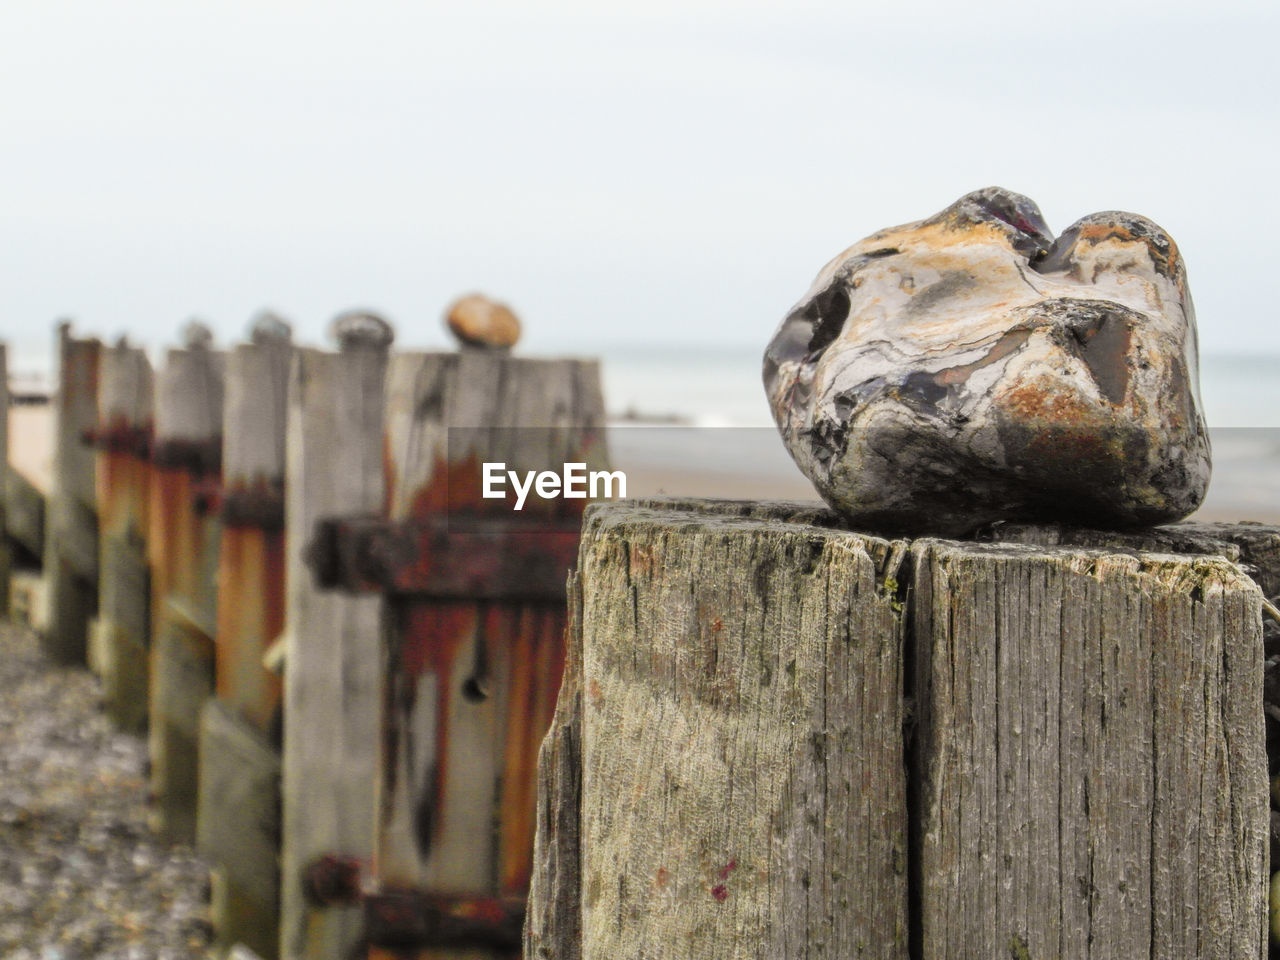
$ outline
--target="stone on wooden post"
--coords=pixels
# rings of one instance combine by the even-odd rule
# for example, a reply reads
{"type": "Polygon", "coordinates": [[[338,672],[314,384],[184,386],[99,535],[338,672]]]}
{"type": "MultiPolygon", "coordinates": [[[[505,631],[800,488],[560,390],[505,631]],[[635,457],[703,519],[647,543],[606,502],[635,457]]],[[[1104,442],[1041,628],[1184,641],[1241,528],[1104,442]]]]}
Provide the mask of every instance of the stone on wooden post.
{"type": "Polygon", "coordinates": [[[213,690],[213,636],[215,631],[217,562],[221,525],[212,506],[220,473],[226,354],[211,349],[209,331],[197,323],[188,326],[185,348],[169,350],[156,380],[155,434],[147,546],[151,570],[153,634],[150,723],[151,786],[156,827],[170,839],[194,843],[198,772],[197,749],[200,709],[213,690]]]}
{"type": "Polygon", "coordinates": [[[294,350],[287,325],[268,313],[255,319],[251,343],[240,345],[228,356],[221,501],[222,532],[218,564],[216,648],[216,699],[205,704],[201,725],[197,847],[213,864],[213,920],[218,944],[225,948],[241,942],[265,957],[275,957],[278,946],[280,799],[281,680],[263,663],[266,652],[283,631],[285,594],[284,527],[284,461],[288,376],[294,350]]]}
{"type": "Polygon", "coordinates": [[[585,525],[565,690],[540,759],[541,805],[525,955],[557,958],[789,956],[989,957],[1116,956],[1262,958],[1264,949],[1267,813],[1259,589],[1225,558],[1112,549],[917,540],[890,544],[844,530],[829,512],[710,501],[597,505],[585,525]],[[877,920],[845,925],[858,909],[870,909],[877,920]],[[898,672],[876,664],[891,651],[898,672]]]}
{"type": "Polygon", "coordinates": [[[71,336],[69,322],[58,325],[58,380],[54,416],[56,433],[52,485],[48,503],[44,559],[47,605],[47,627],[42,636],[44,651],[57,664],[85,664],[89,623],[97,607],[98,545],[95,486],[94,452],[84,438],[98,423],[97,403],[100,342],[96,339],[78,339],[71,336]]]}
{"type": "Polygon", "coordinates": [[[372,855],[379,711],[381,598],[318,589],[304,558],[319,520],[350,515],[381,516],[385,509],[383,429],[384,381],[392,330],[384,321],[364,313],[339,317],[333,329],[342,349],[337,353],[299,349],[290,378],[286,505],[287,604],[284,691],[283,806],[280,957],[290,960],[350,956],[362,937],[362,912],[350,900],[356,890],[318,890],[306,880],[307,868],[328,861],[337,871],[366,869],[372,855]]]}
{"type": "Polygon", "coordinates": [[[145,351],[122,342],[101,351],[97,426],[93,433],[97,455],[97,504],[100,533],[99,613],[93,628],[91,642],[95,671],[102,677],[106,710],[120,728],[137,732],[146,727],[148,706],[151,602],[146,540],[149,526],[151,440],[153,429],[153,373],[145,351]]]}

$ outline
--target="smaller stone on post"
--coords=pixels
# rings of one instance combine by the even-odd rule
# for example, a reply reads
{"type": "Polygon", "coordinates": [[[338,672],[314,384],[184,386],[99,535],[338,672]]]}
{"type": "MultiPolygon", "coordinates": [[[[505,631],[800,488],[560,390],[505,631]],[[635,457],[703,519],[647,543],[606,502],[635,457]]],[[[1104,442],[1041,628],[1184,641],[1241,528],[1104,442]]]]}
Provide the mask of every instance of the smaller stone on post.
{"type": "Polygon", "coordinates": [[[518,341],[521,335],[520,321],[510,307],[480,294],[470,294],[455,301],[447,310],[445,316],[446,325],[462,347],[499,350],[510,350],[518,341]]]}

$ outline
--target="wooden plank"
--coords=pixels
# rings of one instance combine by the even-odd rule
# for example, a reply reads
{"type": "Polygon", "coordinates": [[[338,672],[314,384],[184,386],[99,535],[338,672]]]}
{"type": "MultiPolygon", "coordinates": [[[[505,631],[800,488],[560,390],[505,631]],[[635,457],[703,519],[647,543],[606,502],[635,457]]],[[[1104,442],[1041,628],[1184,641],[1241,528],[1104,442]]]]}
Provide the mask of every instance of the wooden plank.
{"type": "MultiPolygon", "coordinates": [[[[278,752],[282,734],[281,679],[263,663],[265,651],[283,632],[285,600],[284,487],[288,373],[294,350],[285,329],[267,329],[260,320],[255,326],[253,342],[237,346],[228,357],[223,435],[221,502],[222,533],[219,552],[215,642],[216,690],[218,706],[278,752]]],[[[211,914],[219,940],[243,939],[269,958],[277,956],[279,936],[279,849],[275,843],[238,852],[207,850],[227,890],[236,894],[216,900],[211,914]]],[[[199,821],[234,823],[238,814],[231,791],[202,793],[199,821]]],[[[228,743],[216,738],[202,743],[201,770],[233,763],[235,759],[209,755],[228,743]]],[[[280,836],[278,795],[271,835],[280,836]]]]}
{"type": "Polygon", "coordinates": [[[63,323],[58,326],[58,390],[55,402],[56,435],[52,487],[48,503],[44,568],[47,580],[48,626],[41,639],[44,650],[54,663],[85,664],[89,621],[97,610],[97,562],[98,548],[94,482],[94,454],[82,437],[97,425],[97,395],[100,343],[95,339],[73,339],[69,324],[63,323]]]}
{"type": "Polygon", "coordinates": [[[221,459],[225,355],[209,349],[207,336],[196,330],[184,348],[169,350],[155,381],[155,437],[149,494],[147,552],[151,575],[152,637],[149,745],[156,826],[169,839],[194,843],[198,769],[196,723],[203,700],[212,694],[217,565],[221,527],[200,489],[218,479],[221,459]]]}
{"type": "Polygon", "coordinates": [[[126,730],[141,732],[147,723],[151,599],[145,543],[149,528],[150,443],[153,430],[154,376],[145,352],[122,341],[101,351],[98,406],[99,417],[95,432],[97,455],[97,507],[100,531],[99,612],[96,625],[105,708],[117,725],[126,730]]]}
{"type": "Polygon", "coordinates": [[[222,493],[224,527],[219,561],[217,695],[230,708],[265,734],[279,729],[281,693],[280,678],[266,669],[261,660],[268,646],[281,634],[284,624],[284,534],[281,526],[285,469],[284,454],[287,414],[287,384],[293,347],[287,339],[266,338],[258,342],[237,346],[227,360],[222,493]]]}
{"type": "Polygon", "coordinates": [[[208,635],[183,617],[180,610],[171,608],[156,639],[150,694],[152,708],[150,729],[153,826],[170,840],[193,843],[196,837],[199,772],[199,745],[200,711],[205,701],[212,696],[214,671],[213,648],[208,635]]]}
{"type": "Polygon", "coordinates": [[[992,528],[991,539],[1001,542],[1047,545],[1066,545],[1120,550],[1218,555],[1237,563],[1256,581],[1267,598],[1280,596],[1280,526],[1249,522],[1184,522],[1151,529],[1122,532],[1070,527],[1057,524],[997,524],[992,528]]]}
{"type": "Polygon", "coordinates": [[[289,960],[352,956],[362,935],[361,911],[357,905],[319,906],[307,900],[302,871],[325,854],[348,857],[368,864],[372,856],[379,718],[381,599],[318,590],[303,558],[317,522],[322,518],[358,514],[380,515],[384,512],[385,490],[382,431],[385,375],[390,329],[383,336],[349,339],[340,353],[299,350],[291,373],[287,454],[287,603],[284,706],[287,718],[283,751],[283,822],[280,956],[289,960]]]}
{"type": "Polygon", "coordinates": [[[252,725],[215,698],[204,702],[200,723],[200,765],[197,850],[215,865],[212,914],[217,917],[215,949],[224,950],[241,941],[266,959],[276,955],[276,938],[278,883],[276,860],[280,819],[280,758],[277,749],[252,725]]]}
{"type": "Polygon", "coordinates": [[[912,548],[912,635],[916,644],[914,689],[919,717],[916,776],[919,791],[921,957],[1046,956],[1261,957],[1264,947],[1267,817],[1266,760],[1261,710],[1262,657],[1259,590],[1231,564],[1219,558],[918,541],[912,548]]]}
{"type": "Polygon", "coordinates": [[[903,608],[895,583],[905,545],[798,523],[601,503],[588,512],[575,596],[582,605],[574,620],[568,687],[541,760],[548,796],[540,814],[540,838],[526,946],[528,956],[577,957],[575,930],[581,923],[581,957],[871,956],[905,958],[908,954],[906,779],[902,734],[903,608]],[[557,889],[580,865],[579,896],[557,889]],[[581,716],[580,745],[572,726],[575,713],[581,716]],[[580,784],[573,768],[580,747],[580,784]]]}
{"type": "MultiPolygon", "coordinates": [[[[378,774],[380,790],[374,864],[376,881],[383,889],[408,888],[428,893],[523,900],[532,866],[533,790],[536,746],[550,719],[563,663],[563,607],[556,603],[469,598],[396,598],[387,610],[382,750],[378,774]]],[[[444,520],[451,528],[478,516],[512,518],[511,504],[481,497],[481,462],[501,461],[514,470],[560,469],[565,462],[583,462],[589,470],[607,468],[598,366],[592,361],[523,359],[479,350],[456,354],[404,354],[392,359],[388,373],[386,438],[390,455],[390,520],[444,520]]],[[[583,500],[530,499],[523,516],[545,519],[547,529],[580,514],[583,500]]],[[[490,957],[492,949],[423,946],[431,957],[490,957]]]]}
{"type": "Polygon", "coordinates": [[[21,547],[28,557],[34,558],[38,565],[44,549],[44,533],[45,499],[43,494],[11,464],[7,472],[5,492],[5,521],[8,538],[21,547]]]}

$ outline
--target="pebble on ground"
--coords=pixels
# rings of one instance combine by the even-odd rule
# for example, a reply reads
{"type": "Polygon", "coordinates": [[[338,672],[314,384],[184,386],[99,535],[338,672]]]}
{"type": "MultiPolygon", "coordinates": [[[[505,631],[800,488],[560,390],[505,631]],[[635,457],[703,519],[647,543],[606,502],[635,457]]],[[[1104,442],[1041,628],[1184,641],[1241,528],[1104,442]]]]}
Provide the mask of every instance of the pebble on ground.
{"type": "Polygon", "coordinates": [[[0,958],[7,960],[178,960],[205,955],[211,933],[208,910],[209,876],[207,866],[187,848],[167,845],[148,826],[145,740],[115,731],[100,709],[101,686],[85,669],[59,669],[46,662],[30,629],[0,620],[0,958]]]}

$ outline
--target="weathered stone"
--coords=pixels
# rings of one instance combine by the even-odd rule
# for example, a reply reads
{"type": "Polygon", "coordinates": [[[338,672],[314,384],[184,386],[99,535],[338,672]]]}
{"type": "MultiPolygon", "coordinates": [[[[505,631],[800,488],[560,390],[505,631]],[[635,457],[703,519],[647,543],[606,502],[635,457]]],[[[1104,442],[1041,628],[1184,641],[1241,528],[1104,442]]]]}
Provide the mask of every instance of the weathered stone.
{"type": "Polygon", "coordinates": [[[465,346],[488,348],[510,348],[520,339],[521,325],[515,314],[507,305],[492,300],[480,294],[472,294],[463,297],[453,303],[446,313],[446,323],[452,333],[465,346]]]}
{"type": "Polygon", "coordinates": [[[824,498],[859,527],[959,536],[995,519],[1054,520],[1120,528],[1174,521],[1192,512],[1203,499],[1210,473],[1209,435],[1200,409],[1194,313],[1178,248],[1163,230],[1142,216],[1114,211],[1084,216],[1055,240],[1033,201],[998,187],[972,192],[932,218],[875,233],[832,260],[781,325],[764,356],[764,382],[773,413],[790,453],[824,498]]]}

